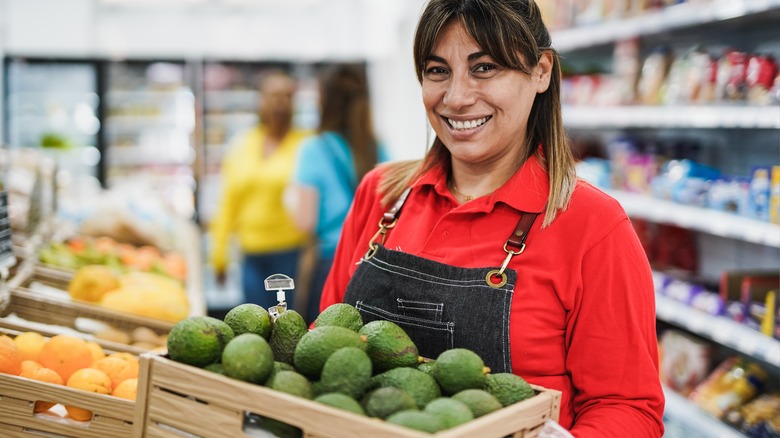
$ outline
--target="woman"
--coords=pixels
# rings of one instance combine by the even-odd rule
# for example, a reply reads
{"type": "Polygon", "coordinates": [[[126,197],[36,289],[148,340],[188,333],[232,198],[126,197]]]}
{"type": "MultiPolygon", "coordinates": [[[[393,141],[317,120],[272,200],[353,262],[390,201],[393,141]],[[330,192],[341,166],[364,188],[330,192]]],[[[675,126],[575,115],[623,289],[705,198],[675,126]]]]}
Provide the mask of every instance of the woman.
{"type": "Polygon", "coordinates": [[[341,300],[356,305],[367,321],[379,318],[395,321],[408,331],[424,356],[435,357],[446,348],[463,347],[477,351],[494,372],[512,372],[535,384],[562,391],[560,424],[577,437],[657,437],[662,435],[663,395],[658,376],[653,283],[648,262],[630,222],[618,202],[575,177],[573,158],[564,138],[560,104],[560,66],[549,35],[533,0],[430,0],[418,24],[414,44],[414,62],[422,90],[423,102],[436,137],[430,150],[421,162],[385,165],[367,174],[357,191],[323,294],[321,309],[341,300]]]}
{"type": "Polygon", "coordinates": [[[364,66],[353,64],[337,64],[325,69],[321,75],[320,90],[320,122],[317,135],[306,140],[299,151],[292,183],[286,197],[286,203],[299,228],[313,236],[316,254],[316,261],[311,269],[311,278],[308,287],[308,305],[299,307],[306,310],[307,319],[313,321],[319,313],[320,296],[326,278],[330,269],[343,224],[353,198],[358,183],[368,171],[385,158],[383,151],[377,144],[372,125],[368,84],[364,66]]]}
{"type": "MultiPolygon", "coordinates": [[[[297,273],[300,249],[307,238],[283,208],[283,193],[289,182],[298,149],[301,143],[310,133],[293,127],[293,100],[297,85],[296,80],[285,72],[273,70],[262,77],[260,84],[259,124],[236,136],[222,164],[222,191],[218,212],[210,226],[212,243],[211,260],[218,283],[224,283],[229,259],[231,237],[235,236],[242,254],[241,270],[243,302],[258,304],[265,308],[277,305],[276,293],[265,290],[264,279],[278,272],[292,277],[297,273]]],[[[287,293],[288,307],[294,306],[295,294],[287,293]]]]}

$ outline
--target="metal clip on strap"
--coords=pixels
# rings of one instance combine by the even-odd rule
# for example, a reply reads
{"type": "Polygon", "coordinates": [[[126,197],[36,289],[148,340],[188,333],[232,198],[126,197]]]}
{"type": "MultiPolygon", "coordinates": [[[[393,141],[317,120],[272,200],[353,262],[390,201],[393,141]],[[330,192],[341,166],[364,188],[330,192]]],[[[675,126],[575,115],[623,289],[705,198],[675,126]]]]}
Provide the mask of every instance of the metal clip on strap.
{"type": "Polygon", "coordinates": [[[374,256],[380,244],[384,244],[387,231],[395,226],[402,207],[406,200],[411,190],[411,186],[404,191],[388,211],[384,213],[378,224],[379,228],[369,241],[369,248],[364,256],[364,260],[368,260],[374,256]],[[377,243],[377,239],[381,240],[377,243]]]}
{"type": "Polygon", "coordinates": [[[525,242],[529,230],[539,213],[523,213],[514,231],[504,244],[503,248],[507,255],[499,269],[489,271],[486,276],[486,281],[488,285],[494,288],[499,288],[504,286],[507,281],[507,277],[505,271],[512,257],[521,254],[525,249],[525,242]],[[501,277],[497,283],[493,281],[493,277],[501,277]]]}

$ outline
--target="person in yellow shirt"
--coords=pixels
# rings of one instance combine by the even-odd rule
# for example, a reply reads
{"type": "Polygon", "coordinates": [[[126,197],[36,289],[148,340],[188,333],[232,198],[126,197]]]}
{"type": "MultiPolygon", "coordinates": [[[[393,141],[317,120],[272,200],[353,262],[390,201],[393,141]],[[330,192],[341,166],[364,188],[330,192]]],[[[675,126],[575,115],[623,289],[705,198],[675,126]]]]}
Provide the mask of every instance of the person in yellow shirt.
{"type": "MultiPolygon", "coordinates": [[[[300,251],[307,235],[299,229],[283,205],[283,193],[289,182],[300,142],[310,133],[292,127],[293,99],[297,84],[293,78],[285,73],[275,71],[262,78],[260,85],[259,125],[236,137],[222,163],[222,190],[219,207],[210,227],[212,252],[211,260],[218,283],[224,285],[231,237],[235,236],[242,253],[241,276],[244,302],[258,304],[266,308],[277,304],[276,293],[265,291],[264,280],[270,275],[280,273],[294,278],[297,271],[300,251]]],[[[287,293],[288,309],[294,306],[294,293],[287,293]]]]}

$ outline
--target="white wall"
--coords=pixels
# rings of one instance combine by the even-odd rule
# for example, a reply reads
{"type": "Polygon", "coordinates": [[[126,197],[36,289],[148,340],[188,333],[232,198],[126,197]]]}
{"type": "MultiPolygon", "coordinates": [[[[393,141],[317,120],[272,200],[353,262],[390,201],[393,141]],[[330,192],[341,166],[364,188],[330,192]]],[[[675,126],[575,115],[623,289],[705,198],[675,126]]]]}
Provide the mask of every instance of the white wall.
{"type": "Polygon", "coordinates": [[[388,146],[393,158],[417,158],[424,153],[426,123],[412,66],[411,44],[415,22],[425,0],[137,0],[127,3],[117,0],[0,0],[0,22],[5,21],[5,54],[42,57],[153,58],[198,59],[322,61],[331,60],[365,60],[369,62],[377,132],[388,146]]]}

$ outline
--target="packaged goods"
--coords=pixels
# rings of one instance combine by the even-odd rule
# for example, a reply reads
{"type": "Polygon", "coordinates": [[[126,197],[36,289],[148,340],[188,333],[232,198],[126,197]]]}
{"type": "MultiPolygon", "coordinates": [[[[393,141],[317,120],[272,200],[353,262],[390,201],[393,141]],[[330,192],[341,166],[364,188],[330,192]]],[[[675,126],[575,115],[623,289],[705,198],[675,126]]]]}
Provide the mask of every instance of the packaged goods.
{"type": "Polygon", "coordinates": [[[668,387],[683,395],[687,396],[698,385],[706,378],[712,366],[713,345],[697,339],[680,331],[669,329],[662,334],[659,345],[663,353],[660,364],[660,373],[662,382],[668,387]]]}

